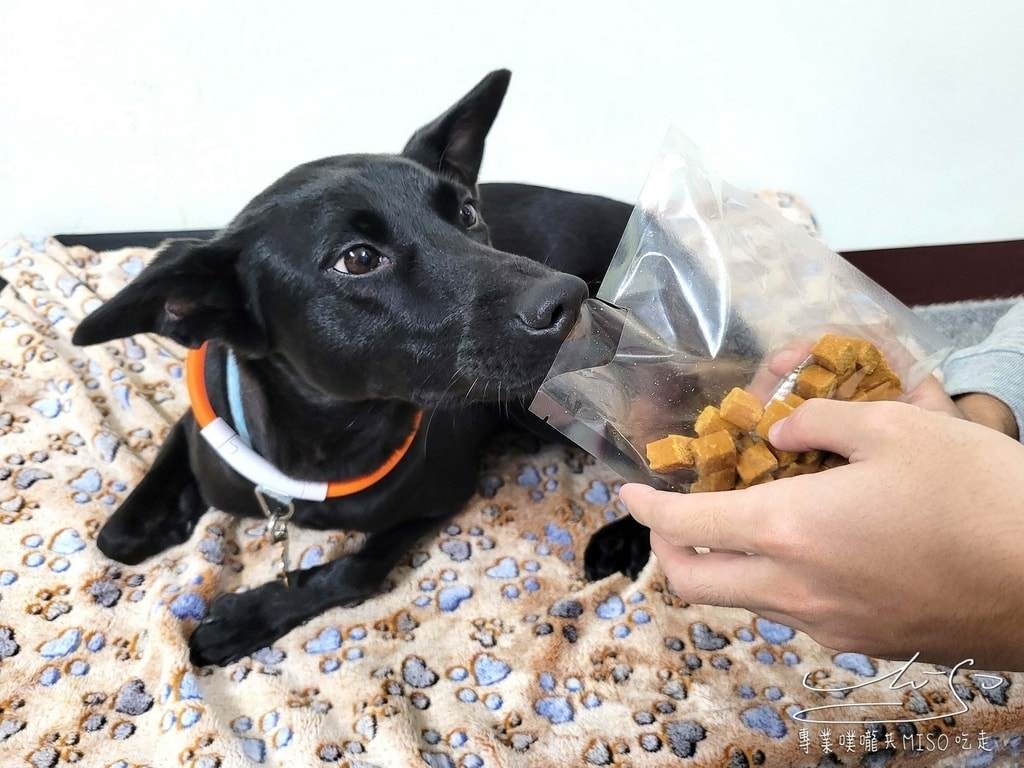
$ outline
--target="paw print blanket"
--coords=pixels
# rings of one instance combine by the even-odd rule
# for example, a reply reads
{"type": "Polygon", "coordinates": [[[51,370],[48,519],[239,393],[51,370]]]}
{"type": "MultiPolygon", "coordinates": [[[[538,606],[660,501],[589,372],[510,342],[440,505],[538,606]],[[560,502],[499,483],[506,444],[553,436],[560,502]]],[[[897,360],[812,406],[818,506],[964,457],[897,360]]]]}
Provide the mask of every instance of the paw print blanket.
{"type": "MultiPolygon", "coordinates": [[[[186,641],[215,595],[272,580],[276,555],[265,543],[263,524],[210,510],[187,542],[135,567],[106,560],[94,545],[98,529],[145,472],[169,427],[187,407],[181,349],[160,338],[142,336],[82,350],[69,342],[77,321],[139,272],[153,252],[137,249],[100,253],[48,239],[0,241],[0,274],[9,283],[0,294],[0,766],[170,767],[303,766],[478,768],[545,766],[1006,766],[1024,763],[1024,675],[888,662],[822,648],[808,637],[744,611],[683,604],[671,591],[653,558],[635,581],[617,575],[592,584],[582,579],[582,553],[591,532],[624,512],[617,498],[617,477],[578,451],[561,446],[532,451],[509,445],[488,456],[477,493],[444,530],[418,543],[377,596],[356,607],[331,610],[266,648],[225,668],[192,668],[186,641]]],[[[293,531],[292,557],[304,567],[360,544],[354,533],[293,531]]]]}

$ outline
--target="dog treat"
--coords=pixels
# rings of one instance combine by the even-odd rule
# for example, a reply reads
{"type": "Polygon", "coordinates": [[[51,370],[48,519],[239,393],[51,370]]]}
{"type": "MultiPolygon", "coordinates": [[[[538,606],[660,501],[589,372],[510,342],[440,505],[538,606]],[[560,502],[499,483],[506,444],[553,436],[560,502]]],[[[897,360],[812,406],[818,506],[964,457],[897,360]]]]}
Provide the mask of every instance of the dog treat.
{"type": "Polygon", "coordinates": [[[768,446],[775,457],[780,468],[785,467],[798,461],[802,454],[799,452],[780,450],[768,444],[768,446]]]}
{"type": "Polygon", "coordinates": [[[662,439],[648,444],[646,448],[647,458],[652,469],[657,472],[670,472],[694,466],[694,458],[691,445],[695,438],[672,434],[662,439]]]}
{"type": "Polygon", "coordinates": [[[694,459],[694,463],[699,476],[707,476],[713,473],[728,470],[735,470],[737,462],[737,449],[732,437],[727,431],[719,431],[694,439],[690,445],[694,459]]]}
{"type": "Polygon", "coordinates": [[[813,398],[827,398],[832,396],[838,386],[839,380],[837,374],[817,364],[810,364],[798,374],[794,387],[794,391],[797,395],[806,399],[813,398]]]}
{"type": "Polygon", "coordinates": [[[763,406],[755,396],[737,387],[731,390],[722,401],[719,411],[723,419],[744,431],[750,431],[757,425],[763,414],[763,406]]]}
{"type": "Polygon", "coordinates": [[[791,392],[783,398],[783,402],[795,409],[797,407],[804,402],[805,402],[805,398],[801,397],[796,394],[791,392]]]}
{"type": "Polygon", "coordinates": [[[890,367],[884,359],[880,359],[872,370],[864,376],[859,385],[857,394],[874,390],[879,386],[886,385],[897,393],[897,395],[902,393],[903,389],[899,377],[890,367]]]}
{"type": "Polygon", "coordinates": [[[831,453],[826,453],[824,457],[821,461],[820,466],[823,469],[829,469],[845,465],[849,462],[845,458],[837,454],[831,453]]]}
{"type": "Polygon", "coordinates": [[[665,473],[688,469],[696,470],[696,480],[690,484],[690,492],[706,492],[745,488],[759,483],[811,473],[847,464],[846,459],[836,454],[817,450],[799,452],[779,450],[769,443],[768,434],[773,424],[789,415],[809,398],[828,398],[858,401],[891,400],[903,393],[902,383],[877,348],[867,340],[826,334],[813,345],[807,363],[797,374],[792,391],[763,405],[756,396],[738,387],[731,389],[718,405],[709,404],[699,414],[694,425],[696,437],[674,434],[647,444],[647,457],[652,471],[665,473]]]}
{"type": "Polygon", "coordinates": [[[858,368],[864,370],[866,374],[871,374],[882,361],[882,356],[878,349],[872,344],[866,340],[862,339],[852,339],[856,349],[856,364],[858,368]]]}
{"type": "Polygon", "coordinates": [[[797,460],[800,463],[804,465],[816,465],[820,463],[824,454],[824,452],[820,450],[808,450],[810,451],[801,452],[797,460]]]}
{"type": "Polygon", "coordinates": [[[768,432],[773,424],[791,414],[795,409],[784,401],[772,399],[764,409],[764,413],[755,428],[755,432],[757,436],[764,440],[768,440],[768,432]]]}
{"type": "Polygon", "coordinates": [[[768,447],[765,442],[753,442],[749,448],[742,450],[738,457],[736,470],[741,480],[749,484],[767,476],[780,466],[777,458],[768,447]]]}
{"type": "Polygon", "coordinates": [[[810,464],[806,464],[798,462],[782,467],[770,477],[773,479],[783,479],[788,477],[792,477],[804,474],[808,474],[820,471],[822,468],[818,463],[810,464]]]}
{"type": "Polygon", "coordinates": [[[735,437],[742,431],[740,426],[724,418],[719,408],[709,405],[702,410],[697,419],[694,426],[694,430],[698,436],[704,436],[709,435],[715,432],[724,431],[735,437]]]}
{"type": "Polygon", "coordinates": [[[817,365],[835,374],[840,378],[844,378],[853,372],[857,361],[857,348],[852,339],[841,338],[831,334],[826,334],[811,348],[811,355],[817,365]]]}
{"type": "Polygon", "coordinates": [[[736,487],[736,469],[725,469],[705,475],[700,475],[695,483],[691,484],[690,492],[705,492],[730,490],[736,487]]]}
{"type": "Polygon", "coordinates": [[[856,392],[851,399],[855,401],[873,401],[890,400],[898,398],[902,392],[902,388],[898,385],[890,382],[885,382],[869,390],[864,390],[856,392]]]}

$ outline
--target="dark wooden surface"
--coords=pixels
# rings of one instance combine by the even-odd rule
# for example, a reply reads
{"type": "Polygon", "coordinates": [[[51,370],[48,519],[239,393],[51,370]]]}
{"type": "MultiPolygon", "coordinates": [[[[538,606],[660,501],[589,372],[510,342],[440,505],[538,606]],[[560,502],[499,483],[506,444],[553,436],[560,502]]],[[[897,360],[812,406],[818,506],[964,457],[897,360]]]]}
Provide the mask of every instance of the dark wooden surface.
{"type": "MultiPolygon", "coordinates": [[[[962,300],[1000,298],[1024,295],[1024,240],[943,245],[843,252],[845,258],[908,305],[942,303],[962,300]]],[[[57,238],[66,245],[80,244],[96,250],[135,246],[153,247],[168,237],[210,237],[215,233],[211,230],[177,232],[121,233],[93,235],[62,235],[57,238]]]]}
{"type": "Polygon", "coordinates": [[[1004,298],[1024,295],[1024,240],[914,247],[842,253],[845,258],[908,305],[932,304],[972,299],[1004,298]]]}

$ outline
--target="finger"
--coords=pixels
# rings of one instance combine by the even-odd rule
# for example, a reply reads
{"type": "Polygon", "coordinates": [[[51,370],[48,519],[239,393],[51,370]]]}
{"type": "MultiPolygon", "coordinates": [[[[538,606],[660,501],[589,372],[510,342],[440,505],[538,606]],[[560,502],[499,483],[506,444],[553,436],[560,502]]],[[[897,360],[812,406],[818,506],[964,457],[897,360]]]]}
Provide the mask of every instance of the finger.
{"type": "Polygon", "coordinates": [[[747,553],[736,550],[730,550],[718,549],[712,550],[701,547],[679,546],[670,543],[663,537],[652,529],[650,533],[651,539],[652,550],[655,549],[655,540],[657,540],[657,545],[666,548],[666,555],[670,555],[680,558],[695,557],[702,558],[708,555],[715,555],[749,557],[747,553]]]}
{"type": "Polygon", "coordinates": [[[764,402],[769,399],[779,386],[783,379],[799,366],[807,358],[811,346],[811,342],[797,341],[772,354],[765,364],[757,371],[746,389],[764,402]]]}
{"type": "Polygon", "coordinates": [[[754,495],[747,493],[762,486],[744,490],[694,494],[683,494],[667,491],[658,491],[644,485],[629,483],[620,488],[620,498],[632,516],[642,524],[656,531],[671,543],[683,546],[756,553],[760,544],[757,539],[760,527],[757,519],[760,508],[754,502],[754,495]]]}
{"type": "Polygon", "coordinates": [[[772,590],[764,589],[762,575],[764,563],[761,558],[746,555],[717,552],[698,554],[690,547],[677,547],[652,530],[651,539],[651,548],[674,591],[684,602],[725,607],[739,607],[751,610],[760,610],[766,608],[764,596],[772,594],[772,590]]]}
{"type": "Polygon", "coordinates": [[[852,402],[815,398],[803,403],[790,415],[772,425],[768,438],[773,447],[788,451],[827,450],[849,458],[856,453],[862,457],[879,446],[879,430],[890,424],[904,413],[903,409],[912,407],[905,403],[889,402],[852,402]]]}
{"type": "Polygon", "coordinates": [[[935,411],[963,419],[963,415],[958,407],[946,393],[941,384],[934,376],[929,375],[913,390],[905,396],[904,401],[930,411],[935,411]]]}
{"type": "Polygon", "coordinates": [[[794,341],[775,354],[768,363],[768,369],[773,375],[781,377],[789,375],[795,369],[802,364],[809,355],[812,344],[806,341],[794,341]]]}

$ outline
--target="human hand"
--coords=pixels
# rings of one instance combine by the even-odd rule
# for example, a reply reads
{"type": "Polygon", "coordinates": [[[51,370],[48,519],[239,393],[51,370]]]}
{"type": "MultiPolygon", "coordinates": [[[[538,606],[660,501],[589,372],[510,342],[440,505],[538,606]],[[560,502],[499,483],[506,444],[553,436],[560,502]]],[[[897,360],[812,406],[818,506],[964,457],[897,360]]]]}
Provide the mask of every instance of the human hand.
{"type": "Polygon", "coordinates": [[[954,402],[965,418],[1000,431],[1014,439],[1019,439],[1018,426],[1013,412],[1004,402],[993,396],[982,393],[967,393],[956,398],[954,402]]]}
{"type": "Polygon", "coordinates": [[[828,449],[849,458],[850,465],[733,491],[682,495],[627,483],[619,496],[636,519],[652,529],[651,546],[675,591],[687,602],[743,607],[807,633],[828,647],[902,659],[920,653],[921,659],[952,665],[970,657],[990,669],[1024,669],[1024,651],[1018,642],[1019,627],[1024,625],[1024,513],[1020,501],[1024,487],[1024,446],[995,431],[952,416],[940,389],[929,383],[913,394],[916,404],[893,402],[857,403],[811,399],[771,430],[771,444],[785,450],[828,449]],[[714,551],[698,555],[692,547],[708,547],[714,551]]]}
{"type": "Polygon", "coordinates": [[[964,414],[955,403],[947,394],[937,379],[933,376],[929,375],[913,390],[904,397],[903,401],[928,411],[940,413],[957,418],[964,418],[964,414]]]}
{"type": "Polygon", "coordinates": [[[911,403],[927,410],[941,412],[958,418],[962,418],[996,430],[1016,440],[1019,438],[1018,427],[1013,412],[1004,402],[993,396],[982,393],[967,393],[952,399],[946,394],[938,380],[929,375],[916,389],[907,395],[905,402],[911,403]]]}
{"type": "Polygon", "coordinates": [[[1004,402],[993,396],[982,393],[967,393],[952,399],[946,394],[941,385],[933,376],[928,376],[917,388],[906,397],[905,401],[919,406],[927,410],[938,411],[992,428],[1016,440],[1019,439],[1018,427],[1013,412],[1004,402]]]}

